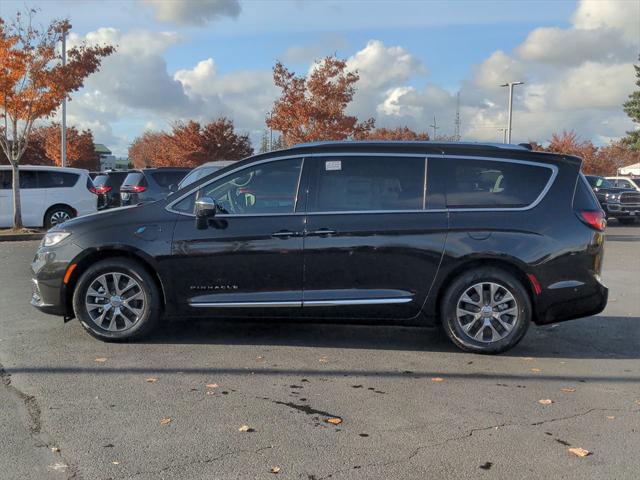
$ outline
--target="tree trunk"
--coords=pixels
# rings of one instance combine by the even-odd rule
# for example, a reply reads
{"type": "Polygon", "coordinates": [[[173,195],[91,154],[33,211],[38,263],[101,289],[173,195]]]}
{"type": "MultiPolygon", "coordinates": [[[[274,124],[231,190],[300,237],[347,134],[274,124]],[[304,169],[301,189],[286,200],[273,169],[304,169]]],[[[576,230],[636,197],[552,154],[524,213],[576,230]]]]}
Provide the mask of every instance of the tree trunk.
{"type": "Polygon", "coordinates": [[[13,225],[14,229],[20,229],[23,227],[21,211],[21,201],[19,183],[19,168],[17,163],[11,162],[13,175],[12,173],[13,205],[13,225]]]}

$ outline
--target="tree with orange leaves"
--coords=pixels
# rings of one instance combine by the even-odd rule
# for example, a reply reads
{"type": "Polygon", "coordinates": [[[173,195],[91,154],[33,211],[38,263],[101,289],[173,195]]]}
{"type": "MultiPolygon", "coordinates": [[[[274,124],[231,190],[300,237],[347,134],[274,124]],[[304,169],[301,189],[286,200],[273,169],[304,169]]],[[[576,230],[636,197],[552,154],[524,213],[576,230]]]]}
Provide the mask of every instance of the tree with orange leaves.
{"type": "Polygon", "coordinates": [[[359,79],[357,72],[346,72],[347,62],[334,56],[329,56],[320,61],[316,61],[308,77],[297,76],[278,61],[273,70],[274,83],[281,91],[281,96],[274,104],[271,115],[266,122],[268,127],[281,132],[285,143],[289,145],[313,141],[350,139],[365,135],[375,126],[372,118],[360,123],[357,117],[346,115],[345,110],[355,94],[355,85],[359,79]]]}
{"type": "Polygon", "coordinates": [[[391,129],[385,128],[377,128],[356,137],[357,140],[374,140],[397,141],[426,141],[430,138],[427,132],[416,132],[406,127],[399,127],[391,129]]]}
{"type": "MultiPolygon", "coordinates": [[[[81,168],[91,170],[99,170],[99,157],[95,151],[93,135],[90,129],[80,130],[73,126],[69,126],[67,129],[66,141],[67,139],[67,159],[69,167],[81,168]]],[[[54,165],[61,166],[61,144],[60,125],[54,122],[49,125],[35,129],[33,133],[33,140],[39,141],[46,157],[54,165]]]]}
{"type": "Polygon", "coordinates": [[[236,133],[233,122],[229,119],[223,117],[204,125],[196,121],[180,122],[174,123],[171,133],[157,132],[145,132],[142,136],[135,139],[129,150],[129,157],[136,168],[176,166],[185,167],[195,167],[209,161],[226,160],[239,160],[254,153],[248,135],[243,135],[236,133]]]}
{"type": "Polygon", "coordinates": [[[68,20],[54,20],[43,32],[34,27],[32,21],[36,10],[27,10],[25,14],[18,12],[14,20],[9,24],[0,17],[0,147],[11,164],[13,172],[13,201],[14,209],[13,222],[14,228],[22,228],[19,183],[19,164],[29,144],[33,131],[34,122],[38,119],[50,117],[65,98],[70,99],[69,94],[83,87],[84,79],[99,68],[102,58],[114,52],[113,46],[89,46],[82,44],[67,51],[68,62],[63,67],[60,53],[55,49],[63,34],[72,27],[68,20]]]}

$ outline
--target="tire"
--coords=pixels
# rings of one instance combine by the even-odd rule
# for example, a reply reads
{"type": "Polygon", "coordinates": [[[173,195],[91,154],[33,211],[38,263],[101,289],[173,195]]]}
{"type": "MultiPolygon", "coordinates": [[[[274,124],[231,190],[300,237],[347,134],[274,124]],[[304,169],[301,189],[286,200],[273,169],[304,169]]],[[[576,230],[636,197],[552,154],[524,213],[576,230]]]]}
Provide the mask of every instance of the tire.
{"type": "Polygon", "coordinates": [[[56,206],[49,208],[45,214],[44,223],[45,228],[50,229],[50,228],[74,217],[75,213],[70,207],[64,206],[56,206]]]}
{"type": "Polygon", "coordinates": [[[623,225],[630,225],[635,223],[636,222],[636,218],[618,218],[618,222],[623,225]]]}
{"type": "Polygon", "coordinates": [[[82,274],[76,286],[73,296],[73,307],[76,316],[89,334],[103,341],[126,341],[138,339],[148,334],[157,327],[160,321],[161,306],[159,290],[152,276],[137,262],[123,258],[110,258],[95,263],[82,274]],[[105,305],[107,312],[99,305],[105,305]]]}
{"type": "Polygon", "coordinates": [[[532,312],[531,300],[527,291],[520,281],[509,272],[495,267],[483,267],[463,273],[454,279],[443,296],[440,307],[442,325],[449,338],[461,349],[469,352],[485,354],[495,354],[505,352],[518,344],[525,334],[531,322],[532,312]],[[466,303],[465,299],[479,304],[466,303]],[[465,312],[476,312],[471,315],[465,312]],[[489,302],[492,297],[495,302],[489,302]]]}

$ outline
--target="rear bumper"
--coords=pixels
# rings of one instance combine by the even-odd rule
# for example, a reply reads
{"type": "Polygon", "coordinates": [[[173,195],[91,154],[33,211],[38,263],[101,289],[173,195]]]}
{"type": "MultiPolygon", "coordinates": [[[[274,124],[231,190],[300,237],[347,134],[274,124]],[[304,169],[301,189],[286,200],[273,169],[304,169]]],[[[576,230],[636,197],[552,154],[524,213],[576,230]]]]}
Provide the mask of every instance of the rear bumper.
{"type": "Polygon", "coordinates": [[[544,298],[539,302],[536,323],[541,325],[555,323],[595,315],[602,312],[606,307],[608,299],[608,288],[596,277],[593,283],[589,284],[576,285],[569,282],[559,282],[562,283],[568,283],[566,287],[545,290],[544,298]]]}

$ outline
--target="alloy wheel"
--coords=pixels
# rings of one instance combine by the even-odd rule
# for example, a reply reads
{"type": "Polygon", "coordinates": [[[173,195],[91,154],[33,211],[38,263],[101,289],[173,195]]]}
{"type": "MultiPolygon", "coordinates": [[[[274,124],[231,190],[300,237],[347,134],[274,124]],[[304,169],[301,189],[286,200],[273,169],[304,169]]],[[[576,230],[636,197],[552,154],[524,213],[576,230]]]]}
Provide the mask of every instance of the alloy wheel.
{"type": "Polygon", "coordinates": [[[51,226],[54,226],[62,223],[71,219],[71,217],[69,213],[65,211],[61,210],[59,211],[55,211],[50,217],[50,222],[51,226]]]}
{"type": "Polygon", "coordinates": [[[96,277],[89,286],[85,298],[85,308],[92,321],[99,327],[112,332],[128,330],[138,321],[143,314],[145,306],[145,294],[139,282],[127,274],[116,272],[109,272],[96,277]]]}
{"type": "Polygon", "coordinates": [[[456,311],[456,319],[463,332],[470,338],[476,341],[484,343],[492,343],[503,339],[509,335],[518,322],[518,305],[514,296],[508,289],[501,285],[491,282],[483,282],[472,285],[464,291],[457,302],[456,311]]]}

